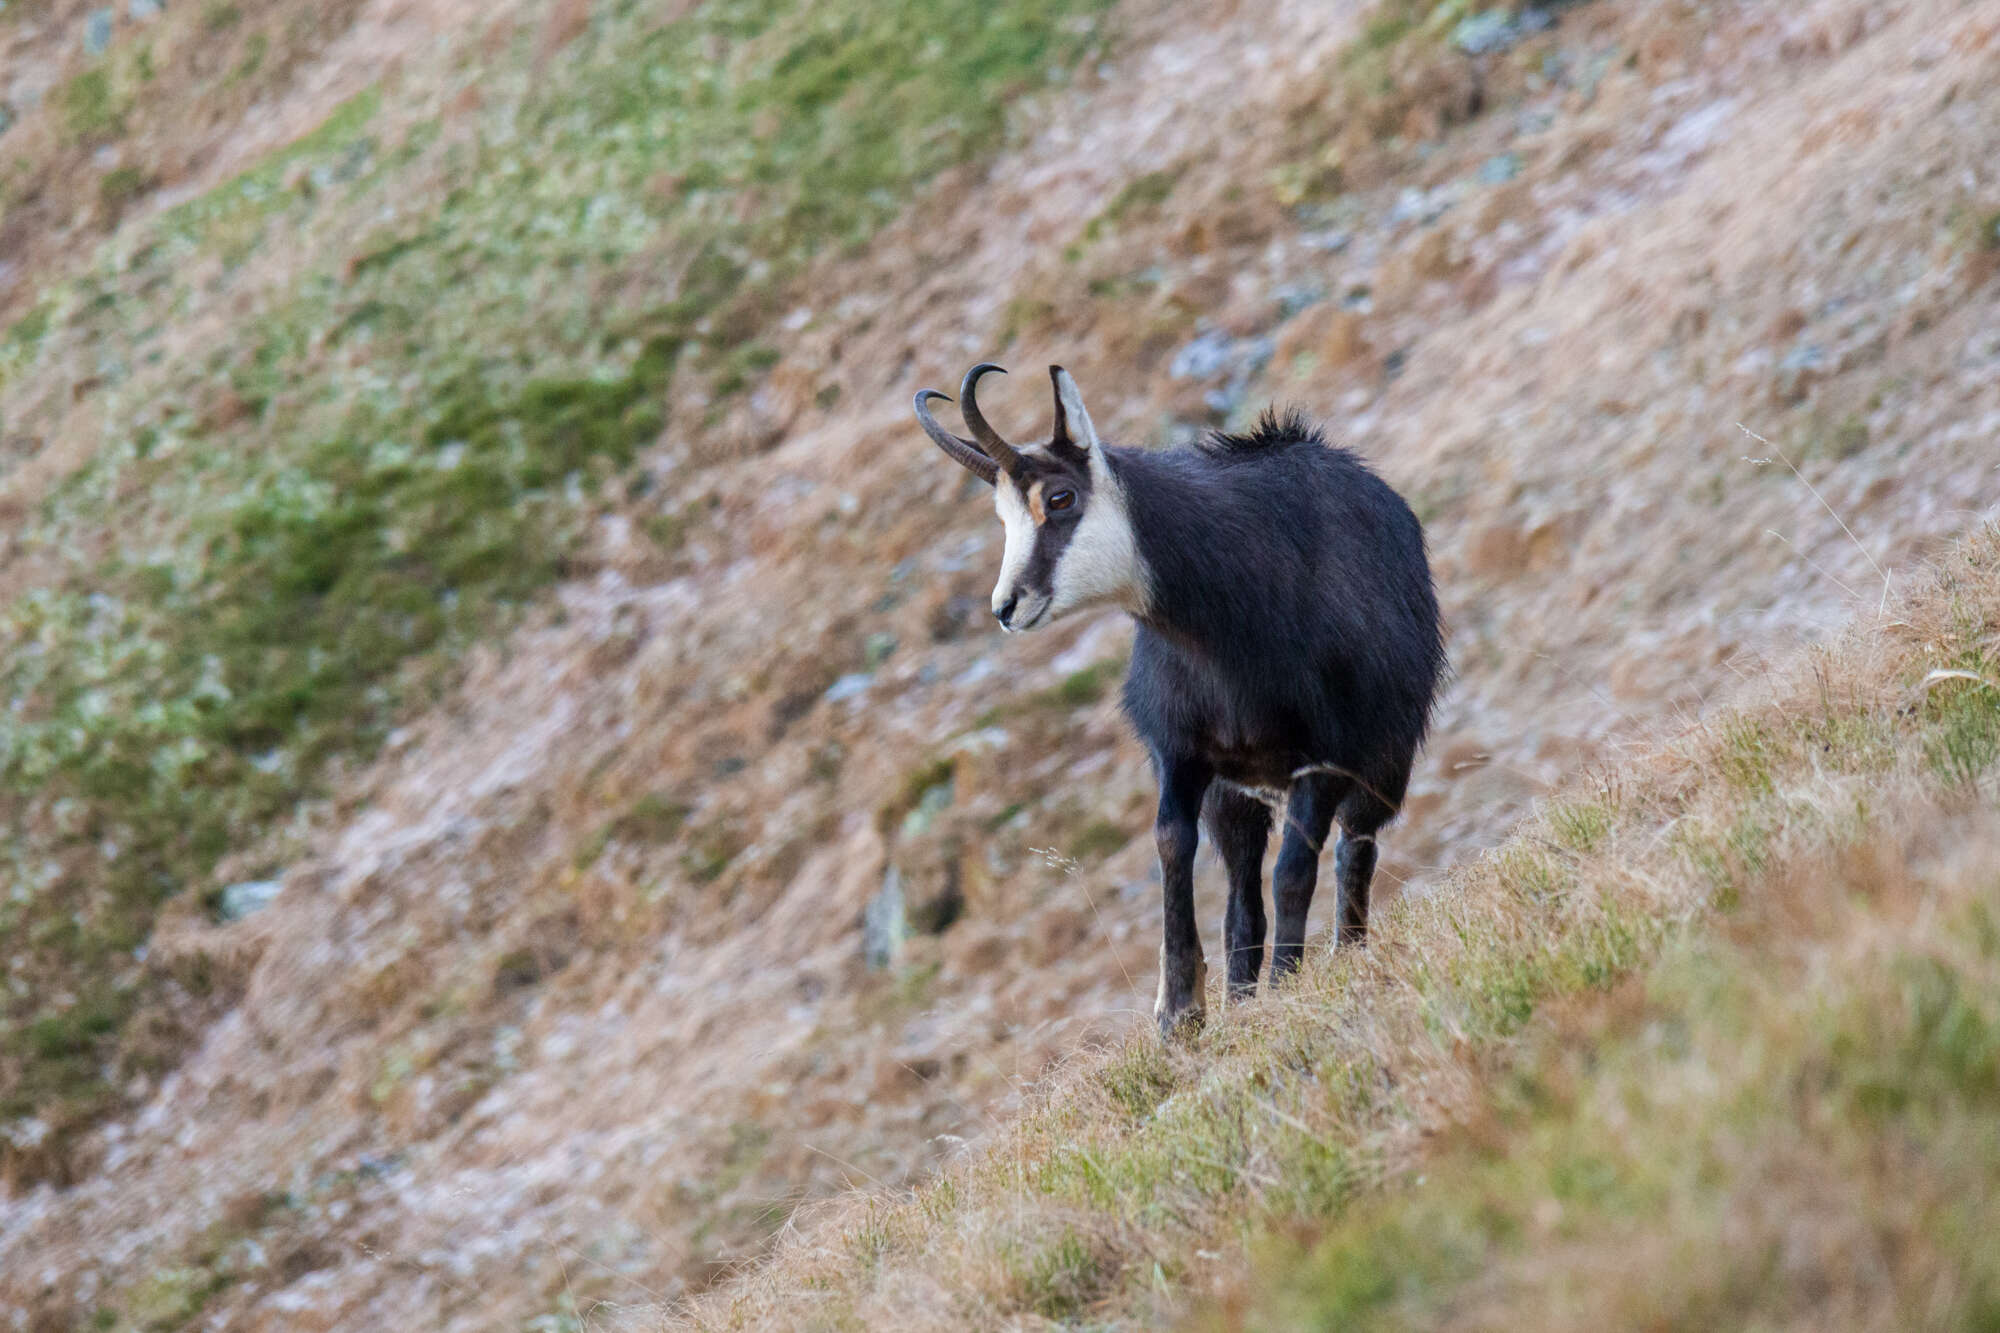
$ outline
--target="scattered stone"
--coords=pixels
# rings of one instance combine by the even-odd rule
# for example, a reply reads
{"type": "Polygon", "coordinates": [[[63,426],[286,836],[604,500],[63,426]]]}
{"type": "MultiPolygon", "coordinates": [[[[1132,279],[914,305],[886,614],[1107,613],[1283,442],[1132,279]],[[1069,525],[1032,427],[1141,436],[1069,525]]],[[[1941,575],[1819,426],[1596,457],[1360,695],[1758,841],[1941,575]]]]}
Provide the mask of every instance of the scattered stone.
{"type": "Polygon", "coordinates": [[[1223,330],[1214,330],[1199,336],[1176,353],[1169,366],[1169,377],[1176,379],[1203,379],[1213,377],[1227,367],[1235,340],[1223,330]]]}
{"type": "Polygon", "coordinates": [[[1481,55],[1503,51],[1529,36],[1547,29],[1555,24],[1553,16],[1544,9],[1528,8],[1515,15],[1503,10],[1483,10],[1460,21],[1453,30],[1450,40],[1454,46],[1469,55],[1481,55]]]}
{"type": "Polygon", "coordinates": [[[108,49],[111,39],[115,11],[108,7],[90,12],[85,21],[83,44],[86,55],[94,58],[103,54],[108,49]]]}
{"type": "Polygon", "coordinates": [[[873,970],[884,970],[894,964],[908,935],[901,872],[892,864],[885,873],[882,886],[863,909],[863,951],[865,964],[873,970]]]}
{"type": "Polygon", "coordinates": [[[1299,238],[1299,243],[1303,249],[1325,253],[1338,253],[1345,250],[1352,242],[1352,232],[1342,229],[1306,233],[1299,238]]]}
{"type": "Polygon", "coordinates": [[[1773,383],[1773,397],[1778,404],[1789,406],[1802,401],[1828,370],[1828,359],[1823,348],[1816,343],[1801,343],[1793,348],[1780,362],[1773,383]]]}
{"type": "Polygon", "coordinates": [[[1271,360],[1275,352],[1275,340],[1268,336],[1234,338],[1224,330],[1216,329],[1203,333],[1176,353],[1169,366],[1169,376],[1174,379],[1213,380],[1227,378],[1223,386],[1205,392],[1202,399],[1209,409],[1226,417],[1246,396],[1250,382],[1271,360]]]}
{"type": "Polygon", "coordinates": [[[268,906],[282,890],[282,880],[261,880],[241,882],[227,886],[221,892],[218,907],[219,916],[226,922],[238,921],[268,906]]]}
{"type": "Polygon", "coordinates": [[[982,754],[996,752],[1005,748],[1009,740],[1009,734],[1005,729],[995,726],[976,730],[958,738],[947,749],[948,754],[982,754]]]}
{"type": "Polygon", "coordinates": [[[165,10],[163,0],[128,0],[128,16],[134,21],[148,21],[159,16],[165,10]]]}
{"type": "Polygon", "coordinates": [[[1281,287],[1274,293],[1279,309],[1281,319],[1289,319],[1303,310],[1326,299],[1327,293],[1324,287],[1316,283],[1298,283],[1281,287]]]}
{"type": "Polygon", "coordinates": [[[955,783],[948,779],[931,786],[923,792],[916,805],[905,816],[900,827],[900,835],[906,839],[920,837],[930,829],[938,816],[951,806],[955,799],[955,783]]]}
{"type": "Polygon", "coordinates": [[[872,684],[874,677],[872,672],[858,672],[841,676],[827,689],[823,697],[827,703],[837,703],[856,698],[866,693],[872,684]]]}
{"type": "Polygon", "coordinates": [[[1479,169],[1477,176],[1480,183],[1488,186],[1504,184],[1514,180],[1521,172],[1523,165],[1521,157],[1512,151],[1488,159],[1479,169]]]}
{"type": "Polygon", "coordinates": [[[1388,219],[1391,225],[1414,223],[1424,226],[1432,224],[1460,202],[1469,189],[1463,181],[1451,181],[1428,190],[1415,187],[1408,187],[1399,192],[1396,203],[1392,206],[1388,219]]]}

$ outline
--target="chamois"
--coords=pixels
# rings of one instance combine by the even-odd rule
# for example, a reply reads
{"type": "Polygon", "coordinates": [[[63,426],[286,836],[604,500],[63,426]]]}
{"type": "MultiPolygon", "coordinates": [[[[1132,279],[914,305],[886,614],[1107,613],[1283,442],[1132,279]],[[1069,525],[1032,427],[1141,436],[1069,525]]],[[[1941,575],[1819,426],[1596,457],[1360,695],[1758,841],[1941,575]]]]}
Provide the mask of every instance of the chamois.
{"type": "Polygon", "coordinates": [[[1338,943],[1364,942],[1378,830],[1398,813],[1446,661],[1422,525],[1399,495],[1346,449],[1331,445],[1299,413],[1267,413],[1248,435],[1213,434],[1192,447],[1154,450],[1107,446],[1097,435],[1072,376],[1053,366],[1054,432],[1044,443],[1012,446],[985,420],[974,395],[980,377],[1001,367],[982,362],[964,376],[959,400],[971,440],[944,429],[928,408],[929,388],[915,395],[916,418],[943,452],[990,484],[1006,536],[991,610],[1007,632],[1034,630],[1077,608],[1116,604],[1138,623],[1122,706],[1151,755],[1160,787],[1155,836],[1163,876],[1164,930],[1155,1018],[1168,1039],[1203,1022],[1206,969],[1193,909],[1193,869],[1202,822],[1219,850],[1230,888],[1224,926],[1230,1000],[1255,996],[1267,932],[1261,870],[1275,806],[1284,805],[1284,834],[1272,881],[1277,914],[1272,983],[1299,967],[1323,841],[1337,820],[1338,943]]]}

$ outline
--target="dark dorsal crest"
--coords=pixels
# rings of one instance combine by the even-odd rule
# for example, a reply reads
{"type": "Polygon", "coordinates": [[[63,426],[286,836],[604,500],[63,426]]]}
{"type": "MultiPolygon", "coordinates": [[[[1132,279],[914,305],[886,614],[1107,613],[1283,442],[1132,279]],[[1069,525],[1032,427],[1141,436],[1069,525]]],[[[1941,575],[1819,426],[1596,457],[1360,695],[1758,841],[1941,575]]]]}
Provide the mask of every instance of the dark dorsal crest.
{"type": "MultiPolygon", "coordinates": [[[[1000,365],[982,362],[972,367],[961,382],[960,411],[973,438],[961,437],[943,427],[929,410],[928,399],[952,400],[934,388],[920,391],[914,399],[914,412],[927,434],[950,457],[992,486],[1002,472],[1026,490],[1031,462],[993,428],[978,405],[976,394],[979,379],[989,372],[1007,373],[1000,365]]],[[[1060,365],[1049,367],[1054,393],[1054,430],[1046,449],[1061,462],[1083,464],[1094,439],[1073,383],[1060,365]]]]}

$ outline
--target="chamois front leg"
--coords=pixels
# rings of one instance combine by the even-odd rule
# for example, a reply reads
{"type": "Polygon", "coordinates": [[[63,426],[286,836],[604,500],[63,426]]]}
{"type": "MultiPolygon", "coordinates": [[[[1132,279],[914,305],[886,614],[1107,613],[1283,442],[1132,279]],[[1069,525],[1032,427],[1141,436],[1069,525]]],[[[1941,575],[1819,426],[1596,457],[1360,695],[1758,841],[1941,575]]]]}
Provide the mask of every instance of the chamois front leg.
{"type": "Polygon", "coordinates": [[[1163,880],[1163,940],[1155,1015],[1163,1037],[1170,1039],[1198,1031],[1205,1017],[1204,991],[1206,974],[1195,918],[1193,898],[1194,862],[1199,843],[1199,811],[1212,775],[1207,766],[1195,761],[1161,759],[1158,764],[1161,790],[1155,833],[1163,880]]]}

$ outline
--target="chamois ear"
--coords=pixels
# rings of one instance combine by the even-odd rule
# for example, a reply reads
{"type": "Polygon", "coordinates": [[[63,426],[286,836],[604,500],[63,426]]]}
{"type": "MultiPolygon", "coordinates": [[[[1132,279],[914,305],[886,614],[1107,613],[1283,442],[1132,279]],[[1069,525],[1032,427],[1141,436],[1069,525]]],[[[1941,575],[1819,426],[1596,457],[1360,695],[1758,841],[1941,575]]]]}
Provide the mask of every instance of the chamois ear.
{"type": "Polygon", "coordinates": [[[1096,455],[1102,447],[1083,402],[1081,394],[1072,376],[1062,366],[1051,366],[1050,371],[1055,393],[1055,420],[1052,446],[1069,445],[1096,455]]]}

